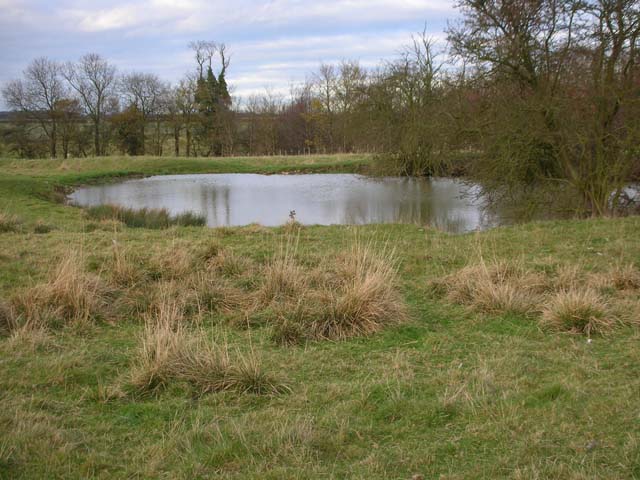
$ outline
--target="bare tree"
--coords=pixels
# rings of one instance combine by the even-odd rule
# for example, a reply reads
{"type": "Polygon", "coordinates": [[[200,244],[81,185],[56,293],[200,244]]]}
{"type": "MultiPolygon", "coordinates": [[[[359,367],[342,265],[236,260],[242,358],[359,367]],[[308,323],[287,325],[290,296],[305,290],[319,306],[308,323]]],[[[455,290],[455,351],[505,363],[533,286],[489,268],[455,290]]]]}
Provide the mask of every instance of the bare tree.
{"type": "Polygon", "coordinates": [[[58,127],[56,109],[59,102],[64,98],[66,94],[64,84],[60,76],[60,68],[59,64],[46,58],[42,57],[34,60],[24,72],[23,79],[11,81],[2,90],[3,97],[9,107],[24,114],[29,120],[37,122],[41,127],[49,141],[49,152],[52,157],[56,157],[58,127]]]}
{"type": "Polygon", "coordinates": [[[365,88],[366,76],[366,72],[362,69],[357,61],[342,61],[338,68],[339,72],[336,88],[336,104],[340,114],[340,134],[342,139],[342,143],[341,147],[343,152],[350,150],[353,142],[349,140],[350,134],[350,128],[354,120],[353,118],[356,107],[362,102],[365,88]]]}
{"type": "Polygon", "coordinates": [[[116,82],[116,68],[98,54],[91,53],[85,55],[76,63],[67,63],[62,72],[63,76],[77,94],[87,114],[93,123],[95,155],[99,156],[104,154],[104,146],[101,141],[101,128],[110,100],[113,96],[116,82]]]}
{"type": "Polygon", "coordinates": [[[63,157],[66,158],[69,156],[71,141],[78,139],[78,126],[81,121],[82,113],[82,108],[78,99],[72,99],[64,98],[56,103],[55,108],[55,117],[58,125],[63,157]]]}
{"type": "Polygon", "coordinates": [[[135,106],[142,116],[141,128],[142,146],[142,154],[145,154],[145,137],[146,125],[150,118],[155,117],[159,115],[164,104],[164,98],[169,90],[167,85],[163,83],[157,75],[145,73],[134,72],[123,76],[120,83],[122,93],[129,107],[130,106],[135,106]]]}
{"type": "Polygon", "coordinates": [[[212,59],[218,49],[217,42],[212,41],[197,40],[199,41],[193,41],[188,44],[189,48],[193,50],[198,67],[198,78],[202,79],[204,76],[205,65],[211,69],[212,63],[212,59]]]}
{"type": "Polygon", "coordinates": [[[332,151],[334,147],[334,134],[336,91],[338,79],[335,67],[332,65],[322,63],[317,72],[313,76],[319,101],[322,108],[324,121],[321,129],[323,132],[324,142],[329,151],[332,151]]]}
{"type": "Polygon", "coordinates": [[[618,198],[622,195],[631,172],[638,161],[637,145],[640,140],[640,105],[638,101],[639,70],[640,6],[636,0],[521,0],[510,2],[495,0],[464,0],[459,2],[464,16],[462,23],[448,32],[455,52],[476,68],[478,79],[486,85],[485,126],[480,127],[484,150],[490,153],[477,165],[493,191],[509,190],[518,194],[526,188],[555,184],[575,193],[581,200],[578,211],[607,216],[615,212],[618,198]]]}

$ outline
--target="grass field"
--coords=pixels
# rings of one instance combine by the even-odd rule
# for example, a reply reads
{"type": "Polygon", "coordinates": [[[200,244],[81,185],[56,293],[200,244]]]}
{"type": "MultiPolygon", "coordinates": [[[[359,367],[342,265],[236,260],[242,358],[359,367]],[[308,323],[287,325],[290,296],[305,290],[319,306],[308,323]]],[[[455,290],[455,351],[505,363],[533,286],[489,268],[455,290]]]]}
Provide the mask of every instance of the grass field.
{"type": "Polygon", "coordinates": [[[90,219],[82,210],[55,202],[69,186],[131,175],[198,172],[361,171],[370,161],[364,156],[240,159],[172,159],[0,160],[0,478],[311,478],[449,479],[504,478],[640,478],[640,245],[640,217],[535,223],[464,235],[451,235],[418,225],[240,227],[236,228],[172,227],[165,229],[129,228],[116,221],[90,219]]]}

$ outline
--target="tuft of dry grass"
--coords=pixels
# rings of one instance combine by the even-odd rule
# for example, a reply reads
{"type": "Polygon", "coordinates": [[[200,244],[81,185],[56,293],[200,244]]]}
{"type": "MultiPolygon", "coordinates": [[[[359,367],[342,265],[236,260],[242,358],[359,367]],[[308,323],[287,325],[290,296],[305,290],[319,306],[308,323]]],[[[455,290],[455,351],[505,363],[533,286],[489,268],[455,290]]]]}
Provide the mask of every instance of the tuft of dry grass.
{"type": "Polygon", "coordinates": [[[111,279],[116,285],[127,286],[131,286],[136,284],[143,278],[145,273],[140,261],[134,260],[130,251],[120,243],[113,239],[112,246],[112,253],[111,260],[108,265],[108,269],[111,275],[111,279]]]}
{"type": "Polygon", "coordinates": [[[250,270],[251,268],[251,262],[245,258],[240,256],[229,250],[220,250],[216,256],[209,259],[206,265],[209,270],[215,271],[225,276],[231,277],[241,275],[250,270]]]}
{"type": "Polygon", "coordinates": [[[7,336],[11,334],[17,327],[17,320],[14,312],[11,306],[6,302],[0,299],[0,336],[7,336]]]}
{"type": "Polygon", "coordinates": [[[214,313],[230,313],[241,310],[244,305],[249,301],[247,294],[232,285],[225,279],[213,276],[208,272],[196,272],[195,274],[179,280],[172,280],[161,282],[145,288],[134,290],[129,298],[133,311],[145,314],[156,314],[169,301],[175,303],[182,317],[191,321],[201,319],[203,315],[214,313]]]}
{"type": "Polygon", "coordinates": [[[131,375],[131,384],[138,392],[153,393],[166,387],[171,379],[173,364],[175,360],[187,346],[188,340],[184,327],[181,321],[182,315],[176,303],[167,301],[160,305],[156,314],[147,318],[145,324],[145,328],[141,338],[140,345],[136,358],[136,366],[131,375]]]}
{"type": "Polygon", "coordinates": [[[46,234],[51,232],[55,227],[52,225],[48,224],[42,220],[40,218],[35,224],[33,228],[34,233],[37,234],[46,234]]]}
{"type": "Polygon", "coordinates": [[[194,255],[194,262],[197,266],[202,265],[206,265],[210,260],[214,259],[222,252],[224,247],[222,245],[217,239],[212,238],[207,240],[199,246],[198,244],[196,251],[194,255]]]}
{"type": "Polygon", "coordinates": [[[242,307],[246,301],[246,295],[238,289],[230,285],[223,279],[215,278],[205,272],[196,274],[190,281],[188,287],[191,294],[186,296],[192,297],[192,303],[198,313],[213,312],[219,312],[230,313],[242,307]]]}
{"type": "Polygon", "coordinates": [[[45,348],[54,346],[55,344],[53,338],[46,328],[36,325],[28,323],[17,325],[11,333],[7,341],[9,348],[18,351],[34,351],[45,348]]]}
{"type": "Polygon", "coordinates": [[[604,333],[612,329],[617,321],[611,313],[608,305],[598,293],[590,289],[570,290],[558,292],[544,305],[540,322],[542,326],[556,331],[564,331],[577,333],[596,334],[604,333]]]}
{"type": "Polygon", "coordinates": [[[375,333],[388,324],[401,323],[406,317],[405,305],[399,293],[394,256],[392,252],[376,253],[371,245],[356,243],[353,248],[343,271],[346,276],[342,290],[337,295],[333,294],[335,300],[330,315],[321,322],[316,322],[313,327],[314,335],[322,338],[339,339],[375,333]]]}
{"type": "Polygon", "coordinates": [[[582,267],[579,265],[561,265],[557,270],[555,276],[551,279],[550,284],[551,290],[556,291],[566,291],[575,290],[584,285],[588,281],[582,267]]]}
{"type": "Polygon", "coordinates": [[[298,343],[303,340],[317,340],[321,339],[338,340],[373,334],[388,325],[400,323],[406,319],[406,307],[399,292],[393,252],[376,253],[372,246],[356,243],[348,255],[342,256],[339,268],[333,270],[338,277],[317,286],[315,290],[310,289],[295,302],[286,302],[277,306],[273,337],[277,343],[284,344],[298,343]]]}
{"type": "Polygon", "coordinates": [[[618,265],[611,269],[607,274],[607,278],[611,285],[618,290],[633,290],[640,289],[640,271],[632,264],[628,264],[626,265],[618,265]]]}
{"type": "Polygon", "coordinates": [[[261,301],[266,304],[274,301],[298,297],[302,295],[306,288],[306,279],[302,268],[296,263],[295,256],[297,252],[299,237],[297,236],[288,235],[284,244],[281,244],[279,251],[265,267],[263,270],[263,282],[259,292],[259,296],[261,301]]]}
{"type": "Polygon", "coordinates": [[[184,277],[191,273],[194,269],[191,252],[183,244],[175,243],[169,248],[157,252],[151,257],[149,268],[155,278],[172,279],[179,279],[184,277]]]}
{"type": "Polygon", "coordinates": [[[48,281],[34,286],[16,297],[14,302],[17,312],[22,318],[24,323],[35,326],[46,327],[58,326],[70,323],[84,323],[102,317],[105,311],[107,290],[99,277],[84,271],[84,256],[80,253],[68,252],[51,273],[48,281]]]}
{"type": "Polygon", "coordinates": [[[483,261],[475,265],[470,265],[439,281],[446,292],[446,298],[452,302],[468,305],[479,311],[486,313],[521,313],[526,314],[532,312],[541,299],[539,292],[545,288],[546,281],[540,275],[526,271],[519,263],[496,262],[488,264],[483,261]]]}
{"type": "Polygon", "coordinates": [[[124,229],[126,225],[120,221],[115,219],[103,219],[96,222],[90,222],[86,224],[85,229],[86,232],[102,231],[113,232],[118,232],[124,229]]]}
{"type": "Polygon", "coordinates": [[[481,263],[464,268],[434,283],[436,290],[444,291],[449,301],[466,305],[484,313],[495,314],[508,312],[541,315],[540,324],[549,330],[578,332],[588,334],[603,333],[620,324],[638,324],[633,314],[638,304],[633,297],[629,299],[616,295],[616,291],[634,291],[640,284],[640,274],[633,265],[617,266],[604,273],[588,273],[579,265],[561,265],[549,276],[527,270],[522,265],[499,262],[489,264],[481,263]]]}
{"type": "Polygon", "coordinates": [[[496,283],[488,282],[477,285],[474,292],[473,305],[477,310],[487,313],[517,313],[526,314],[530,313],[536,308],[536,304],[539,298],[536,294],[520,286],[515,285],[511,283],[496,283]]]}
{"type": "Polygon", "coordinates": [[[22,221],[15,215],[4,212],[0,212],[0,233],[17,232],[21,229],[22,221]]]}
{"type": "Polygon", "coordinates": [[[289,388],[272,377],[263,370],[258,359],[254,355],[244,356],[238,353],[232,358],[226,343],[218,344],[205,338],[203,333],[198,336],[194,336],[172,365],[172,371],[175,379],[188,383],[200,394],[204,394],[228,391],[232,391],[243,394],[270,395],[287,392],[289,388]]]}
{"type": "Polygon", "coordinates": [[[168,301],[165,306],[160,307],[157,313],[147,318],[136,360],[136,366],[131,375],[131,384],[137,392],[142,394],[157,393],[173,382],[181,382],[189,384],[199,394],[204,394],[225,391],[266,395],[286,392],[287,387],[264,372],[255,357],[244,357],[238,354],[232,359],[226,344],[220,344],[207,340],[204,333],[189,333],[185,328],[179,306],[176,302],[168,301]]]}

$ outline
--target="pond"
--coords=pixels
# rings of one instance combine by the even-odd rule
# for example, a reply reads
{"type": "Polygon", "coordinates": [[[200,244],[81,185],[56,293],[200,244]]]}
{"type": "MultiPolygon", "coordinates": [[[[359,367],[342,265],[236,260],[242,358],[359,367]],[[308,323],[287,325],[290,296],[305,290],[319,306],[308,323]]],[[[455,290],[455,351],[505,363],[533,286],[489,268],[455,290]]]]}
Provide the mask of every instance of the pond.
{"type": "Polygon", "coordinates": [[[500,220],[486,211],[477,186],[449,178],[419,178],[391,177],[377,178],[351,174],[263,175],[253,174],[196,174],[192,175],[166,175],[124,181],[119,183],[79,188],[68,197],[73,204],[83,206],[110,204],[133,208],[164,208],[173,214],[189,211],[204,214],[209,226],[238,226],[256,223],[267,226],[281,225],[287,221],[291,211],[295,211],[295,219],[302,223],[323,225],[342,224],[410,223],[432,226],[455,233],[484,229],[500,224],[500,220]]]}

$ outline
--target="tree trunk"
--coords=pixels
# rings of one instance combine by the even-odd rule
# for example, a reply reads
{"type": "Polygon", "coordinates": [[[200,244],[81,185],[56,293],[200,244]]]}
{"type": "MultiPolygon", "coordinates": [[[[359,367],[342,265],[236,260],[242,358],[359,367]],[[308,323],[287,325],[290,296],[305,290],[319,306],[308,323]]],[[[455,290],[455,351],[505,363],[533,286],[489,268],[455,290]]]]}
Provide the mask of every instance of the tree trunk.
{"type": "Polygon", "coordinates": [[[94,142],[95,156],[99,156],[101,155],[100,146],[100,123],[98,118],[94,122],[94,142]]]}
{"type": "Polygon", "coordinates": [[[141,154],[145,156],[145,149],[146,131],[145,124],[146,120],[147,119],[143,118],[141,128],[141,154]]]}
{"type": "Polygon", "coordinates": [[[57,154],[56,148],[57,140],[57,132],[55,120],[52,124],[52,127],[50,139],[50,150],[51,158],[56,158],[57,154]]]}
{"type": "Polygon", "coordinates": [[[179,141],[180,139],[180,131],[178,127],[174,127],[174,152],[176,157],[178,157],[180,153],[179,141]]]}

